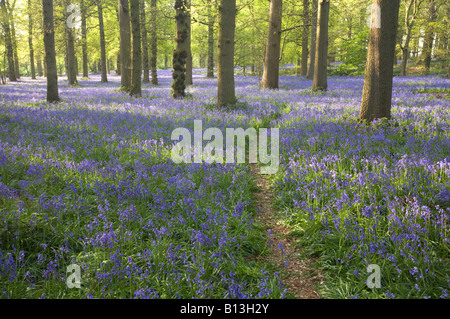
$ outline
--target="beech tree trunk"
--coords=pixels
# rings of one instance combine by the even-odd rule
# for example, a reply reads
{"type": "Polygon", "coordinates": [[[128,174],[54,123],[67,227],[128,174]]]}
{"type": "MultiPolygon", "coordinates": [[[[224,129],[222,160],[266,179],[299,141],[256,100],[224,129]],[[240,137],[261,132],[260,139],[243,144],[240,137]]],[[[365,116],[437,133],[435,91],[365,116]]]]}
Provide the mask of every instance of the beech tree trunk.
{"type": "Polygon", "coordinates": [[[144,83],[148,83],[150,82],[149,77],[149,62],[148,47],[147,34],[146,21],[145,6],[145,2],[146,1],[142,0],[140,1],[141,17],[141,23],[142,41],[142,62],[143,74],[143,78],[142,82],[144,83]]]}
{"type": "Polygon", "coordinates": [[[43,75],[43,70],[42,66],[41,55],[39,54],[38,53],[36,58],[37,68],[37,72],[39,77],[42,77],[43,75]]]}
{"type": "Polygon", "coordinates": [[[82,54],[82,77],[84,78],[88,78],[88,59],[87,40],[87,36],[86,15],[86,7],[84,1],[86,0],[81,0],[81,22],[82,54]]]}
{"type": "Polygon", "coordinates": [[[212,1],[209,1],[208,4],[208,52],[207,73],[207,77],[210,78],[214,78],[214,21],[215,19],[211,11],[212,1]]]}
{"type": "Polygon", "coordinates": [[[186,85],[191,85],[193,84],[192,73],[192,61],[191,40],[191,0],[187,0],[186,2],[187,8],[187,29],[188,33],[187,40],[187,48],[186,67],[186,85]]]}
{"type": "Polygon", "coordinates": [[[141,53],[141,41],[140,18],[140,11],[139,0],[130,0],[130,8],[131,20],[133,44],[132,55],[132,79],[130,91],[130,96],[141,96],[141,77],[142,69],[141,64],[142,60],[141,53]]]}
{"type": "Polygon", "coordinates": [[[393,80],[393,69],[395,57],[395,50],[398,25],[398,19],[400,0],[373,0],[372,11],[372,23],[370,31],[362,99],[359,120],[364,121],[371,122],[375,119],[385,118],[390,119],[391,115],[392,84],[393,80]]]}
{"type": "Polygon", "coordinates": [[[118,0],[119,14],[120,38],[120,55],[121,77],[121,89],[124,91],[129,92],[131,85],[131,35],[130,22],[129,7],[128,0],[118,0]]]}
{"type": "Polygon", "coordinates": [[[316,47],[317,27],[318,5],[318,0],[314,0],[312,1],[311,24],[311,39],[309,57],[308,68],[307,79],[312,81],[314,77],[315,63],[316,47]]]}
{"type": "Polygon", "coordinates": [[[183,98],[185,95],[186,82],[185,84],[186,76],[186,61],[187,55],[188,25],[188,17],[186,7],[186,0],[175,0],[176,20],[176,47],[173,54],[173,76],[172,93],[174,98],[183,98]]]}
{"type": "Polygon", "coordinates": [[[302,39],[302,47],[301,66],[300,75],[302,76],[306,76],[307,74],[308,62],[308,43],[309,23],[310,19],[309,18],[309,1],[311,0],[303,0],[303,18],[302,39]]]}
{"type": "Polygon", "coordinates": [[[425,74],[428,75],[430,70],[431,65],[432,53],[434,38],[434,29],[433,24],[437,18],[436,5],[435,0],[430,0],[429,9],[429,13],[428,24],[426,29],[423,47],[423,58],[425,69],[425,74]]]}
{"type": "MultiPolygon", "coordinates": [[[[76,64],[75,53],[74,33],[73,30],[66,25],[66,29],[67,61],[67,66],[66,70],[68,79],[68,84],[71,85],[75,85],[77,82],[76,64]]],[[[68,18],[71,13],[66,13],[66,18],[68,18]]]]}
{"type": "Polygon", "coordinates": [[[1,6],[2,20],[2,24],[5,42],[6,52],[8,63],[8,75],[9,81],[17,81],[15,69],[14,59],[14,55],[10,29],[8,11],[6,5],[5,0],[1,0],[0,4],[1,6]]]}
{"type": "Polygon", "coordinates": [[[234,47],[235,29],[236,25],[235,21],[236,15],[236,0],[220,0],[219,7],[219,19],[218,42],[218,58],[217,69],[218,95],[217,106],[222,107],[236,103],[234,72],[234,47]]]}
{"type": "Polygon", "coordinates": [[[316,46],[315,67],[313,84],[312,91],[323,90],[327,90],[327,66],[328,44],[328,26],[329,16],[330,0],[320,0],[318,6],[318,14],[319,20],[317,33],[316,46]]]}
{"type": "Polygon", "coordinates": [[[98,16],[99,24],[100,38],[101,60],[101,82],[107,82],[107,67],[106,50],[105,37],[104,28],[103,11],[102,0],[97,0],[98,16]]]}
{"type": "Polygon", "coordinates": [[[56,62],[56,58],[54,36],[53,11],[53,0],[42,0],[43,8],[43,25],[44,37],[45,59],[47,82],[47,101],[52,102],[59,101],[58,88],[57,67],[56,62]]]}
{"type": "Polygon", "coordinates": [[[150,61],[151,75],[151,84],[154,85],[158,85],[157,68],[157,53],[158,55],[157,45],[157,0],[151,0],[151,57],[150,61]]]}
{"type": "Polygon", "coordinates": [[[279,71],[280,51],[281,33],[282,11],[282,0],[271,0],[270,4],[269,23],[269,27],[266,46],[263,75],[261,85],[263,88],[278,89],[279,85],[279,71]]]}
{"type": "Polygon", "coordinates": [[[14,68],[16,79],[20,79],[20,66],[18,56],[18,52],[16,35],[15,28],[14,17],[12,11],[14,10],[10,7],[7,0],[7,6],[9,11],[8,15],[10,19],[11,31],[11,37],[13,49],[14,63],[14,68]]]}
{"type": "Polygon", "coordinates": [[[33,34],[33,22],[32,15],[31,0],[28,0],[28,40],[30,56],[30,69],[31,77],[32,79],[36,79],[35,65],[34,57],[33,40],[32,42],[33,34]]]}

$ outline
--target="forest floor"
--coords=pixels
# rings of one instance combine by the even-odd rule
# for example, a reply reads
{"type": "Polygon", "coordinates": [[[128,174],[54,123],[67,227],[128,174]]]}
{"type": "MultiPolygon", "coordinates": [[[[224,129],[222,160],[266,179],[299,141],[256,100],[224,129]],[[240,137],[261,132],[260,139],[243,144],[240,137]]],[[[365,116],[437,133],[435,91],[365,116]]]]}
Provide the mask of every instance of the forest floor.
{"type": "Polygon", "coordinates": [[[287,289],[296,299],[318,299],[320,296],[315,287],[320,283],[322,285],[320,273],[314,266],[314,260],[310,258],[301,258],[301,248],[289,235],[291,230],[287,225],[283,224],[274,206],[275,196],[271,188],[269,178],[265,175],[260,174],[258,164],[251,164],[251,170],[257,189],[254,194],[258,212],[256,220],[260,225],[267,229],[266,235],[268,240],[269,250],[267,255],[259,257],[262,261],[267,262],[284,271],[280,272],[281,278],[287,289]]]}

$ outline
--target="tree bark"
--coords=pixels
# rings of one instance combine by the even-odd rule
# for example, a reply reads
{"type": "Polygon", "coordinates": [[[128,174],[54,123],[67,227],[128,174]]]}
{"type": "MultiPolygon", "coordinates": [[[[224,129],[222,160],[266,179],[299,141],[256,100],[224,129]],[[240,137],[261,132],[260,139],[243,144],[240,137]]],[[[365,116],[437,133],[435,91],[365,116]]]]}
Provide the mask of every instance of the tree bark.
{"type": "Polygon", "coordinates": [[[142,62],[143,74],[143,78],[142,82],[145,83],[149,83],[150,81],[149,70],[149,61],[148,48],[147,33],[146,22],[145,5],[145,1],[141,0],[140,4],[141,14],[141,21],[142,43],[142,62]]]}
{"type": "Polygon", "coordinates": [[[329,16],[330,0],[321,0],[318,4],[318,17],[319,19],[318,24],[316,44],[316,48],[315,65],[313,85],[312,89],[313,91],[320,90],[327,90],[327,66],[328,44],[328,26],[329,16]]]}
{"type": "Polygon", "coordinates": [[[318,0],[314,0],[312,1],[311,24],[311,39],[309,57],[308,68],[307,79],[309,80],[313,80],[314,76],[315,64],[316,46],[317,28],[318,6],[318,0]]]}
{"type": "Polygon", "coordinates": [[[59,101],[58,88],[57,68],[56,63],[56,58],[54,36],[53,11],[53,0],[42,0],[43,8],[43,23],[44,39],[45,55],[47,82],[47,101],[52,102],[59,101]]]}
{"type": "Polygon", "coordinates": [[[173,56],[173,77],[172,92],[174,98],[183,98],[185,95],[185,91],[186,85],[185,81],[186,71],[187,45],[188,33],[188,25],[187,21],[188,19],[186,7],[186,0],[176,0],[175,3],[176,17],[175,15],[176,23],[176,40],[175,38],[176,46],[173,56]]]}
{"type": "Polygon", "coordinates": [[[107,69],[106,62],[107,64],[106,54],[106,50],[105,37],[104,28],[103,11],[102,0],[97,0],[98,13],[99,27],[100,37],[101,59],[101,82],[107,82],[107,69]]]}
{"type": "Polygon", "coordinates": [[[193,84],[192,71],[192,60],[191,39],[191,0],[187,0],[186,2],[187,8],[187,29],[188,33],[187,42],[187,48],[186,67],[186,85],[191,85],[193,84]]]}
{"type": "Polygon", "coordinates": [[[270,0],[269,26],[266,45],[263,75],[261,85],[263,88],[278,89],[279,85],[279,72],[280,50],[281,33],[282,11],[282,0],[270,0]]]}
{"type": "Polygon", "coordinates": [[[116,75],[119,75],[120,77],[121,73],[121,68],[120,59],[121,61],[120,57],[120,53],[117,54],[117,59],[116,64],[117,66],[116,71],[116,75]]]}
{"type": "Polygon", "coordinates": [[[312,1],[311,24],[311,37],[310,48],[308,66],[308,70],[306,78],[309,80],[314,80],[315,63],[316,47],[317,31],[318,9],[318,0],[314,0],[312,1]]]}
{"type": "MultiPolygon", "coordinates": [[[[5,0],[8,2],[6,2],[8,9],[8,16],[10,20],[11,30],[11,38],[13,49],[14,64],[14,68],[16,79],[20,79],[20,66],[18,56],[18,51],[16,35],[15,28],[15,20],[13,14],[13,8],[9,7],[8,0],[5,0]]],[[[15,7],[15,2],[14,5],[15,7]]]]}
{"type": "Polygon", "coordinates": [[[33,36],[33,22],[32,15],[31,0],[28,0],[28,40],[30,56],[30,69],[31,77],[32,79],[36,79],[35,65],[34,57],[33,40],[32,42],[33,36]]]}
{"type": "Polygon", "coordinates": [[[131,37],[130,22],[129,7],[128,0],[118,0],[119,14],[120,36],[120,59],[121,73],[121,89],[124,91],[129,92],[131,85],[131,37]]]}
{"type": "Polygon", "coordinates": [[[236,25],[235,21],[236,15],[236,0],[220,0],[219,9],[218,50],[217,76],[218,86],[218,95],[217,106],[222,107],[236,103],[234,72],[234,47],[235,29],[236,25]]]}
{"type": "Polygon", "coordinates": [[[43,70],[42,66],[41,55],[39,54],[38,53],[36,59],[37,69],[37,73],[39,77],[42,77],[43,75],[43,70]]]}
{"type": "Polygon", "coordinates": [[[1,6],[2,19],[2,23],[5,41],[6,52],[8,63],[8,75],[9,81],[17,81],[15,69],[13,47],[11,39],[11,34],[10,30],[9,21],[8,11],[6,5],[5,0],[1,0],[0,4],[1,6]]]}
{"type": "Polygon", "coordinates": [[[157,46],[157,39],[158,41],[157,34],[157,0],[151,0],[151,57],[150,61],[151,75],[151,84],[154,85],[158,85],[157,68],[157,53],[158,55],[157,46]]]}
{"type": "MultiPolygon", "coordinates": [[[[75,55],[75,47],[74,32],[66,23],[65,26],[66,31],[67,59],[67,66],[66,70],[68,79],[68,83],[69,85],[73,85],[77,84],[76,60],[75,55]]],[[[71,12],[66,12],[66,20],[71,14],[71,12]]],[[[68,4],[70,3],[66,2],[66,6],[70,5],[68,4]]]]}
{"type": "Polygon", "coordinates": [[[435,22],[437,18],[436,5],[435,0],[430,0],[429,9],[429,15],[428,24],[426,29],[423,47],[423,58],[425,70],[425,74],[428,75],[430,70],[431,64],[432,53],[434,37],[433,23],[435,22]]]}
{"type": "Polygon", "coordinates": [[[395,55],[396,38],[398,26],[398,19],[400,0],[373,0],[372,13],[372,23],[370,31],[362,99],[359,118],[362,121],[372,122],[375,119],[385,118],[390,119],[391,115],[392,84],[393,80],[393,70],[395,55]]]}
{"type": "Polygon", "coordinates": [[[84,78],[88,78],[88,62],[87,41],[87,36],[86,15],[86,7],[84,1],[86,0],[81,0],[81,22],[82,54],[82,73],[83,73],[82,77],[84,78]]]}
{"type": "Polygon", "coordinates": [[[141,77],[142,69],[141,65],[142,61],[141,50],[141,41],[140,18],[140,9],[139,0],[130,0],[130,7],[131,19],[133,44],[132,73],[132,80],[130,92],[130,96],[141,96],[141,77]]]}
{"type": "Polygon", "coordinates": [[[207,78],[214,78],[214,21],[215,19],[212,13],[211,6],[212,8],[212,1],[209,1],[208,4],[208,52],[207,73],[207,78]]]}
{"type": "Polygon", "coordinates": [[[308,62],[308,44],[309,22],[310,22],[309,15],[309,1],[311,0],[303,0],[303,18],[302,39],[302,49],[301,66],[300,75],[302,76],[306,76],[307,74],[308,62]]]}

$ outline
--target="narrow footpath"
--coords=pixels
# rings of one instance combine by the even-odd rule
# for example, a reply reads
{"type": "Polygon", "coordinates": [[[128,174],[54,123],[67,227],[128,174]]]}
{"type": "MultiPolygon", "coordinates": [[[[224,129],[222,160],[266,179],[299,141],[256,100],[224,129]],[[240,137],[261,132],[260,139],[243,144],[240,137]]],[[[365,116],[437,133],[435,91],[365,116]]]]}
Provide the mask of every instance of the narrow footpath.
{"type": "Polygon", "coordinates": [[[274,207],[275,195],[270,187],[269,180],[265,175],[260,174],[259,167],[257,164],[251,164],[252,175],[258,188],[254,194],[256,203],[259,213],[254,221],[267,228],[266,237],[267,235],[270,250],[268,255],[260,257],[260,260],[270,263],[277,267],[280,271],[281,280],[286,286],[287,290],[293,294],[296,299],[316,299],[320,298],[319,294],[315,291],[314,287],[320,280],[318,272],[315,268],[311,268],[312,260],[299,259],[300,248],[287,236],[290,230],[287,226],[283,225],[277,218],[274,207]]]}

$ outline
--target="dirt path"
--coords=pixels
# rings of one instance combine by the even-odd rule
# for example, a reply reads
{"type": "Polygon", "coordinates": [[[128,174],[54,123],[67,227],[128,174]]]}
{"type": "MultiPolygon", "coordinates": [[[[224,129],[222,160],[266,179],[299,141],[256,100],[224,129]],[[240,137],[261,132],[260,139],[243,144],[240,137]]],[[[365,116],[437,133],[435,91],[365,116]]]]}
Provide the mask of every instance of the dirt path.
{"type": "Polygon", "coordinates": [[[260,258],[276,266],[280,269],[281,278],[287,289],[294,294],[295,298],[302,299],[315,299],[320,298],[318,294],[314,289],[314,285],[320,280],[317,270],[311,267],[312,261],[299,258],[300,248],[291,240],[287,236],[290,230],[287,226],[281,224],[277,219],[276,212],[273,206],[275,197],[270,187],[268,178],[260,174],[258,165],[252,164],[251,166],[252,174],[258,187],[255,196],[256,202],[260,211],[256,218],[256,222],[269,228],[266,234],[269,241],[270,251],[268,255],[260,258]]]}

